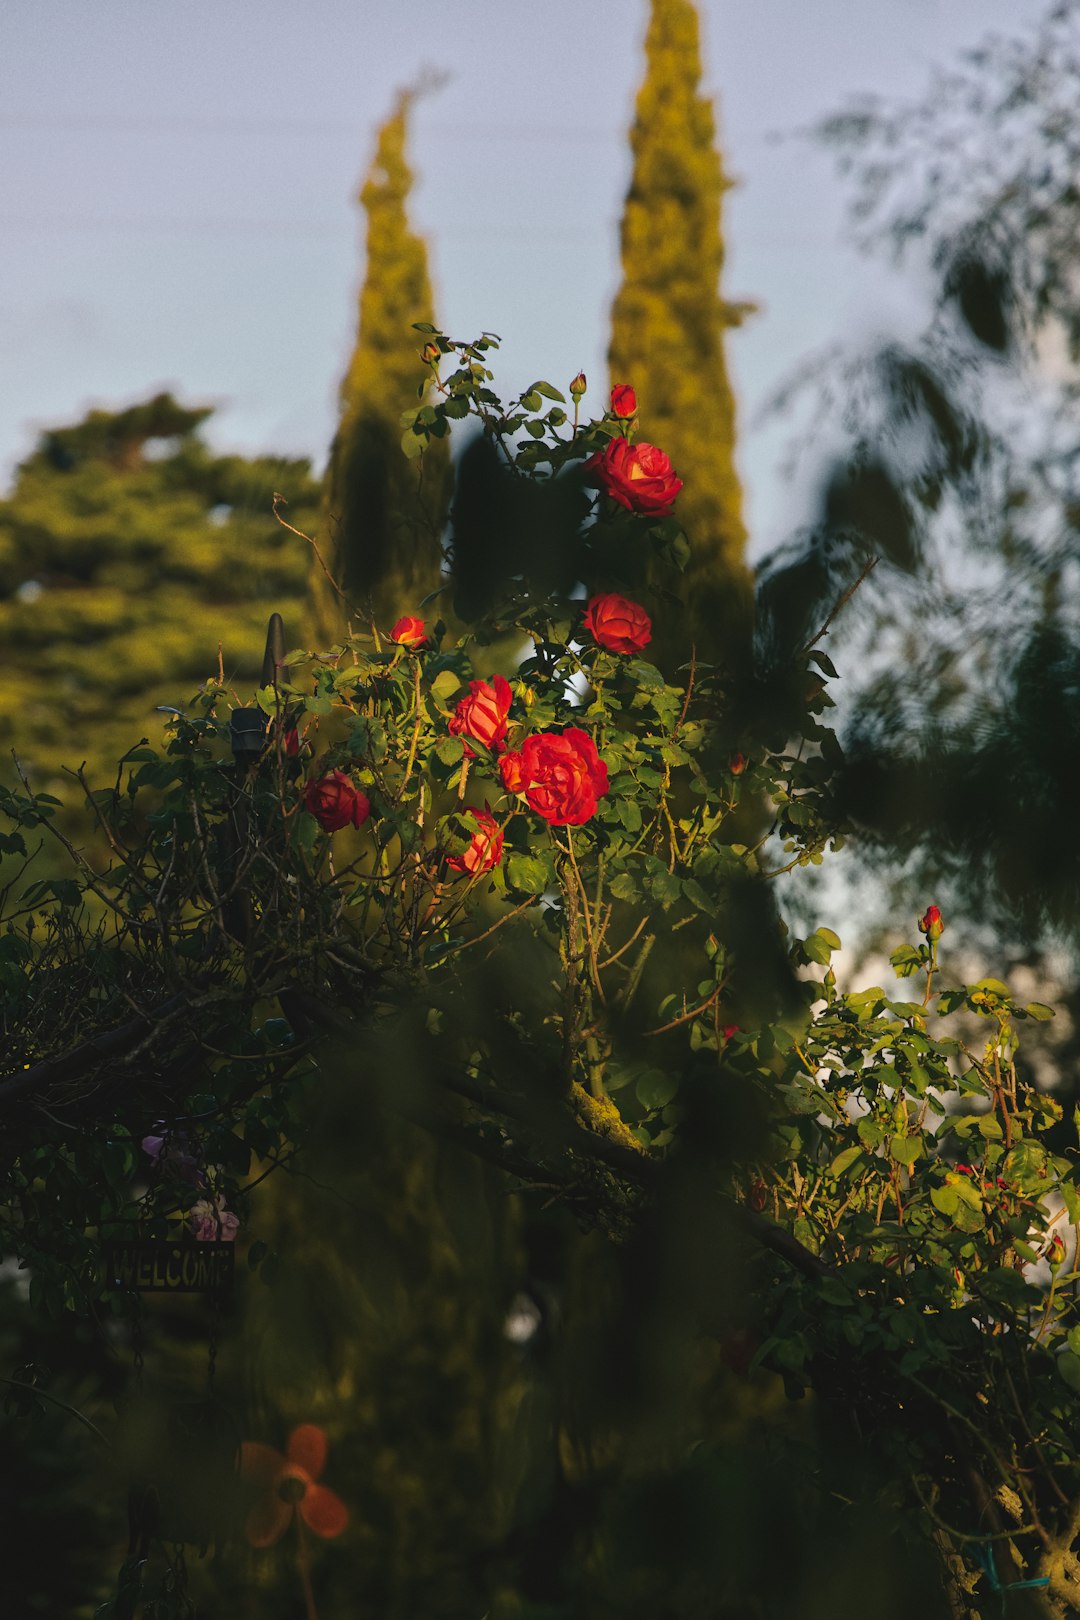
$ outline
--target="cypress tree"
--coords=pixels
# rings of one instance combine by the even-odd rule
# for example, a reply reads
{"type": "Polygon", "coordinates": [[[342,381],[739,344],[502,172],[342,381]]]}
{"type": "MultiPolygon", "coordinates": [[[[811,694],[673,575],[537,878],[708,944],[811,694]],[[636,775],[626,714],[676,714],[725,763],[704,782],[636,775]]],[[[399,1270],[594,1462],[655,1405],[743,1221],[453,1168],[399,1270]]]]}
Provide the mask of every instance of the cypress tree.
{"type": "MultiPolygon", "coordinates": [[[[340,392],[340,419],[326,471],[323,508],[324,556],[332,575],[354,607],[384,626],[440,586],[443,530],[449,493],[449,459],[446,445],[427,451],[422,464],[406,459],[401,447],[401,414],[417,405],[418,392],[431,373],[421,357],[422,340],[412,323],[432,321],[434,304],[425,243],[410,227],[406,206],[413,179],[406,157],[409,113],[416,91],[400,92],[393,112],[378,133],[376,152],[358,198],[367,216],[366,272],[359,299],[358,337],[340,392]]],[[[316,564],[312,575],[315,635],[329,640],[340,634],[350,613],[316,564]]]]}
{"type": "Polygon", "coordinates": [[[707,643],[710,629],[730,625],[735,603],[745,603],[748,585],[741,491],[735,464],[735,406],[724,355],[724,332],[739,323],[748,306],[725,303],[719,290],[725,250],[721,230],[721,199],[731,183],[723,172],[712,105],[702,93],[698,17],[692,0],[653,0],[646,40],[646,73],[638,94],[631,138],[633,173],[621,223],[622,284],[613,305],[609,363],[612,382],[632,384],[638,394],[641,438],[666,450],[685,485],[676,510],[692,545],[683,591],[707,643]]]}

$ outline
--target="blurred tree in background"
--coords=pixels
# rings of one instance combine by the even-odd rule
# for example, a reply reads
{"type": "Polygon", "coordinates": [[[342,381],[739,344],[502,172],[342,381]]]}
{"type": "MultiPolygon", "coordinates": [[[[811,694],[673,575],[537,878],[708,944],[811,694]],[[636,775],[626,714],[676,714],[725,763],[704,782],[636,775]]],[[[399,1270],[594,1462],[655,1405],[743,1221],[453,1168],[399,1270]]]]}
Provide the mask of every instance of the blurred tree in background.
{"type": "Polygon", "coordinates": [[[695,541],[680,592],[679,641],[689,612],[693,639],[703,651],[721,646],[745,608],[749,581],[744,562],[746,538],[736,460],[735,403],[724,352],[725,332],[739,325],[749,306],[725,302],[720,287],[724,258],[721,212],[723,194],[730,185],[717,150],[715,117],[709,99],[702,93],[698,14],[692,0],[653,0],[645,43],[646,67],[629,136],[634,166],[620,226],[622,282],[614,303],[608,360],[612,384],[629,384],[637,392],[643,438],[664,446],[686,486],[679,517],[695,541]]]}
{"type": "Polygon", "coordinates": [[[118,756],[161,722],[155,706],[176,703],[217,670],[219,642],[225,681],[248,685],[260,670],[268,611],[286,601],[299,599],[307,586],[304,548],[273,519],[272,496],[280,491],[297,522],[314,521],[319,496],[307,460],[215,454],[200,435],[211,409],[185,406],[163,394],[118,412],[93,410],[81,423],[49,430],[18,470],[0,509],[0,741],[9,780],[12,748],[39,791],[61,792],[81,812],[66,771],[85,762],[92,787],[112,785],[118,756]]]}
{"type": "MultiPolygon", "coordinates": [[[[360,297],[356,344],[341,387],[341,415],[325,475],[321,552],[333,579],[361,615],[373,615],[378,625],[388,629],[402,611],[412,611],[441,584],[442,543],[450,481],[448,440],[433,445],[421,461],[406,461],[400,452],[402,413],[414,408],[432,374],[412,324],[434,320],[434,301],[424,240],[411,229],[406,207],[413,179],[406,157],[409,116],[417,91],[402,91],[392,114],[379,131],[376,152],[359,197],[367,217],[366,266],[360,297]]],[[[342,634],[350,612],[314,558],[310,577],[315,638],[330,644],[342,634]]]]}
{"type": "Polygon", "coordinates": [[[1080,786],[1080,288],[1075,267],[1080,228],[1078,105],[1080,6],[1064,0],[1023,38],[994,38],[933,79],[925,98],[901,107],[866,99],[827,121],[818,131],[852,177],[858,237],[868,252],[892,252],[937,293],[929,323],[912,337],[878,340],[863,353],[810,361],[801,384],[818,425],[848,442],[824,483],[819,519],[765,570],[763,630],[797,636],[873,553],[882,559],[842,630],[848,797],[867,862],[909,856],[908,879],[939,884],[976,916],[1018,944],[1076,938],[1080,922],[1080,855],[1068,834],[1080,786]]]}

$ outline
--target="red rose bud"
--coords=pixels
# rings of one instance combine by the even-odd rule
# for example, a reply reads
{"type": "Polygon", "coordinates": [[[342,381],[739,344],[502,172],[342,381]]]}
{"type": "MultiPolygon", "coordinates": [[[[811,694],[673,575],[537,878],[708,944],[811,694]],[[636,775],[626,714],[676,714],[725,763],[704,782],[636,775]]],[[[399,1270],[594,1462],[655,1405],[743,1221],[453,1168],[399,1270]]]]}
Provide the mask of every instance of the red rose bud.
{"type": "Polygon", "coordinates": [[[767,1189],[764,1181],[756,1177],[750,1184],[749,1193],[749,1202],[754,1210],[760,1212],[765,1208],[767,1201],[767,1189]]]}
{"type": "Polygon", "coordinates": [[[475,875],[491,869],[500,864],[503,848],[503,834],[489,808],[482,810],[474,809],[469,813],[478,826],[467,849],[461,855],[448,858],[446,865],[453,871],[475,875]]]}
{"type": "Polygon", "coordinates": [[[426,626],[423,619],[407,614],[397,621],[390,632],[390,641],[416,652],[427,646],[426,626]]]}
{"type": "Polygon", "coordinates": [[[731,756],[728,767],[731,774],[735,776],[739,776],[744,773],[748,762],[745,755],[740,752],[736,752],[731,756]]]}
{"type": "Polygon", "coordinates": [[[527,737],[519,752],[506,754],[499,764],[504,787],[510,792],[524,796],[529,807],[552,826],[581,825],[595,813],[598,799],[608,793],[608,767],[599,759],[593,739],[579,728],[567,728],[563,733],[537,733],[527,737]]]}
{"type": "Polygon", "coordinates": [[[625,438],[619,437],[611,441],[584,464],[600,488],[629,512],[658,517],[669,513],[683,484],[674,472],[669,457],[655,446],[645,443],[633,445],[625,438]]]}
{"type": "Polygon", "coordinates": [[[370,803],[366,795],[355,786],[347,774],[341,771],[333,771],[322,778],[308,783],[303,796],[303,807],[315,817],[324,831],[333,832],[349,825],[359,828],[370,815],[370,803]]]}
{"type": "Polygon", "coordinates": [[[636,394],[633,388],[627,385],[615,385],[611,391],[610,399],[612,413],[619,418],[631,418],[636,414],[637,410],[636,394]]]}
{"type": "Polygon", "coordinates": [[[507,718],[512,698],[511,687],[503,676],[495,675],[491,683],[480,680],[471,680],[469,695],[459,700],[454,715],[447,724],[450,734],[456,736],[466,735],[497,752],[504,746],[507,729],[507,718]]]}
{"type": "Polygon", "coordinates": [[[425,363],[432,364],[436,364],[439,360],[441,356],[441,352],[437,344],[432,340],[425,344],[420,352],[420,356],[425,363]]]}
{"type": "Polygon", "coordinates": [[[587,385],[586,374],[580,370],[569,384],[569,391],[572,397],[576,400],[581,398],[586,391],[587,385]]]}
{"type": "Polygon", "coordinates": [[[282,746],[285,753],[289,758],[298,756],[301,744],[297,727],[291,727],[284,732],[282,739],[282,746]]]}
{"type": "Polygon", "coordinates": [[[945,928],[939,908],[935,905],[930,905],[925,914],[918,922],[918,929],[932,942],[936,942],[941,936],[945,928]]]}
{"type": "Polygon", "coordinates": [[[641,606],[613,592],[593,597],[588,603],[584,619],[584,626],[598,645],[612,652],[628,654],[641,651],[651,640],[651,620],[641,606]]]}
{"type": "Polygon", "coordinates": [[[1047,1253],[1047,1258],[1051,1266],[1060,1266],[1064,1260],[1066,1251],[1064,1242],[1060,1235],[1055,1234],[1051,1240],[1047,1253]]]}

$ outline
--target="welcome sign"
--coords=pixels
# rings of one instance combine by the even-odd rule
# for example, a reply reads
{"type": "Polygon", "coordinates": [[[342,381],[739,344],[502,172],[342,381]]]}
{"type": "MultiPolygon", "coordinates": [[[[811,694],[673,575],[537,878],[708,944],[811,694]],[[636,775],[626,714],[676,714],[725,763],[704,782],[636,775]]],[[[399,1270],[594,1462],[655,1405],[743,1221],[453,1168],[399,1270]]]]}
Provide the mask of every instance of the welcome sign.
{"type": "Polygon", "coordinates": [[[226,1291],[231,1289],[234,1276],[234,1245],[229,1242],[168,1242],[145,1240],[128,1242],[110,1242],[105,1245],[106,1276],[110,1286],[127,1291],[155,1291],[181,1293],[226,1291]]]}

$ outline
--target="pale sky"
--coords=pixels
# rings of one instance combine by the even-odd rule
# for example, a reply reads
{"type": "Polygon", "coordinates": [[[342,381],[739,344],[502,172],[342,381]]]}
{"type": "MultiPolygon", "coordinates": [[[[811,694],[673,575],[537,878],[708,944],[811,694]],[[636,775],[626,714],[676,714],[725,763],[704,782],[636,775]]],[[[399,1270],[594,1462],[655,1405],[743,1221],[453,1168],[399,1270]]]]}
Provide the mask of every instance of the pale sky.
{"type": "MultiPolygon", "coordinates": [[[[645,0],[339,0],[0,0],[0,476],[5,478],[41,427],[76,419],[91,402],[118,407],[161,387],[221,407],[210,436],[222,448],[310,455],[321,466],[334,425],[336,390],[352,339],[363,246],[355,193],[396,90],[428,65],[448,72],[450,82],[415,111],[413,222],[428,238],[441,324],[459,338],[490,328],[504,337],[495,380],[507,392],[542,376],[563,387],[580,367],[591,379],[586,405],[602,405],[609,306],[618,281],[617,225],[629,170],[626,134],[642,69],[645,0]]],[[[754,556],[763,554],[803,517],[813,471],[789,488],[778,471],[787,428],[760,425],[761,405],[800,362],[825,345],[914,324],[920,307],[910,281],[844,243],[844,191],[827,156],[794,133],[862,92],[917,97],[932,70],[992,30],[1027,31],[1043,12],[1040,0],[702,0],[706,86],[716,96],[725,166],[741,183],[725,201],[726,297],[759,301],[763,310],[729,340],[754,556]]]]}

